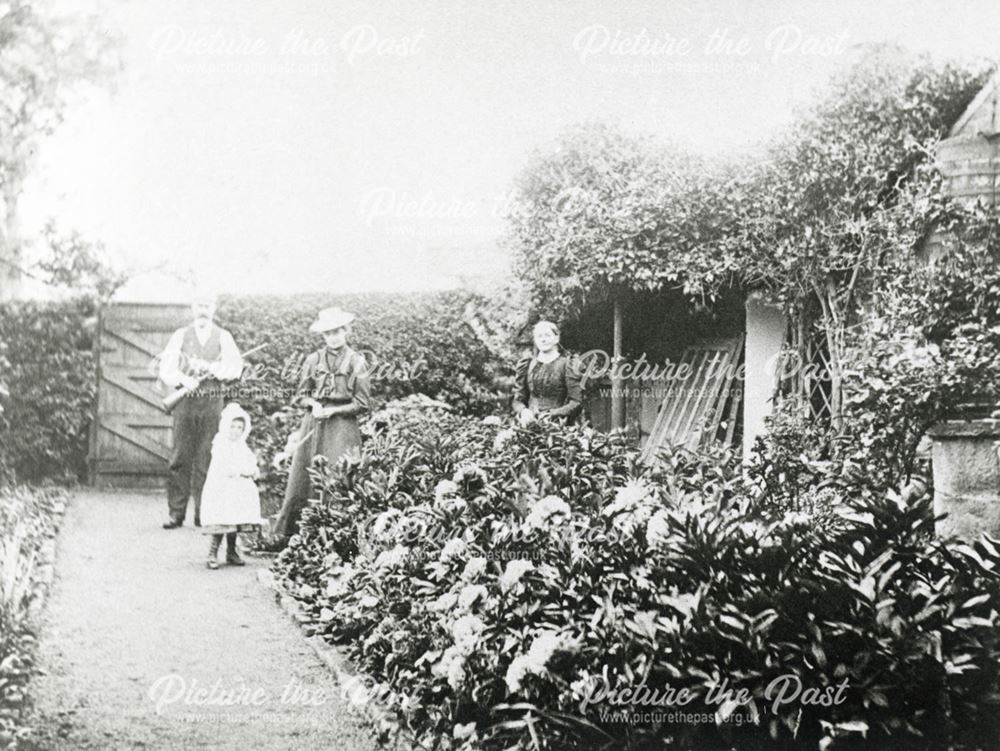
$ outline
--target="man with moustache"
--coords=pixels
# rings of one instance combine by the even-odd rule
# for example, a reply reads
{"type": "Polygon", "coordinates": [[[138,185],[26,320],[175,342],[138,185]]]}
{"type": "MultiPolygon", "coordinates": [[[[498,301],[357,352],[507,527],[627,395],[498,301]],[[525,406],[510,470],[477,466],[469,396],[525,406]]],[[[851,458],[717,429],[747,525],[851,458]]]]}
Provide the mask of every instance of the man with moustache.
{"type": "Polygon", "coordinates": [[[163,524],[164,529],[180,528],[185,520],[189,497],[194,499],[194,525],[200,526],[201,494],[210,461],[212,441],[218,429],[223,403],[223,382],[239,378],[243,368],[243,360],[231,334],[213,322],[216,304],[214,295],[199,291],[192,298],[192,323],[173,334],[160,358],[159,377],[169,387],[191,390],[173,410],[173,448],[169,468],[167,495],[169,520],[163,524]]]}

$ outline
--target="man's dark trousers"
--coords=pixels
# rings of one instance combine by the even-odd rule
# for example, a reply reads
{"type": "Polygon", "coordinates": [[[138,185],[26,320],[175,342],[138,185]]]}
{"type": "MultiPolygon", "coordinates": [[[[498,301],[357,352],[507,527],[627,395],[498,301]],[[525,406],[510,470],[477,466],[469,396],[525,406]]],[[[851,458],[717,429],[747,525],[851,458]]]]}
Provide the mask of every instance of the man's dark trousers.
{"type": "Polygon", "coordinates": [[[169,515],[176,522],[184,522],[189,497],[193,497],[195,520],[200,518],[201,495],[211,456],[212,441],[218,430],[223,403],[222,395],[202,395],[183,398],[173,412],[173,450],[170,463],[167,489],[169,515]]]}

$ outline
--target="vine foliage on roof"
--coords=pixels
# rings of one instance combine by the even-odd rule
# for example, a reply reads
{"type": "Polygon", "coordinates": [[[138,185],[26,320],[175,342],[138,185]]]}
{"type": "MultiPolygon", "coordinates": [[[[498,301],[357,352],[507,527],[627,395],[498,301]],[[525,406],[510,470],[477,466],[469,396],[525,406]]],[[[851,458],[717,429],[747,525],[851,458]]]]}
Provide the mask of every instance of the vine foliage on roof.
{"type": "Polygon", "coordinates": [[[677,287],[692,295],[710,295],[730,281],[767,290],[776,299],[794,303],[815,294],[836,319],[850,306],[867,270],[883,261],[886,253],[911,251],[940,214],[940,187],[930,166],[935,145],[983,85],[988,72],[939,63],[889,47],[871,48],[769,144],[764,156],[722,162],[699,157],[653,140],[595,123],[570,128],[548,150],[537,153],[517,178],[507,236],[518,274],[530,287],[536,306],[570,314],[622,287],[638,292],[677,287]]]}
{"type": "Polygon", "coordinates": [[[575,315],[589,304],[608,298],[617,288],[648,292],[668,286],[685,287],[693,293],[709,289],[721,282],[731,269],[701,255],[709,245],[704,240],[716,233],[720,218],[725,216],[723,196],[712,192],[725,190],[721,180],[711,180],[709,162],[645,137],[631,135],[602,124],[592,123],[572,128],[561,136],[551,151],[538,153],[517,179],[506,239],[515,259],[515,271],[531,290],[533,303],[553,316],[575,315]]]}

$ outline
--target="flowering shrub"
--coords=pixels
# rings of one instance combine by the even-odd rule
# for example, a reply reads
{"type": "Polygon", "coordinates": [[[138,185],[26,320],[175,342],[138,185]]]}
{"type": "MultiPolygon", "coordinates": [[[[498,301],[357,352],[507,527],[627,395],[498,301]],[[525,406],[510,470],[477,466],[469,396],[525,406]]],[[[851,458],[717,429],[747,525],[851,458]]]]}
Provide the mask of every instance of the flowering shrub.
{"type": "Polygon", "coordinates": [[[35,633],[37,607],[44,593],[44,570],[53,564],[51,558],[56,525],[65,506],[66,496],[63,490],[37,490],[24,487],[0,487],[0,749],[13,748],[30,733],[23,721],[28,699],[27,686],[34,669],[35,633]]]}
{"type": "Polygon", "coordinates": [[[637,465],[636,452],[616,436],[545,424],[522,429],[431,411],[402,413],[383,422],[355,473],[329,476],[326,501],[313,503],[298,537],[277,561],[278,575],[313,617],[312,628],[346,649],[362,670],[381,685],[403,723],[419,740],[443,748],[847,747],[987,747],[1000,730],[989,703],[1000,685],[998,614],[1000,543],[986,538],[972,546],[931,542],[927,500],[906,501],[891,493],[856,502],[842,495],[809,502],[837,520],[818,529],[808,511],[761,511],[731,466],[678,454],[654,473],[637,465]],[[709,722],[691,722],[683,712],[700,712],[709,722]],[[637,701],[656,690],[659,706],[637,701]],[[689,703],[667,705],[682,692],[689,703]]]}

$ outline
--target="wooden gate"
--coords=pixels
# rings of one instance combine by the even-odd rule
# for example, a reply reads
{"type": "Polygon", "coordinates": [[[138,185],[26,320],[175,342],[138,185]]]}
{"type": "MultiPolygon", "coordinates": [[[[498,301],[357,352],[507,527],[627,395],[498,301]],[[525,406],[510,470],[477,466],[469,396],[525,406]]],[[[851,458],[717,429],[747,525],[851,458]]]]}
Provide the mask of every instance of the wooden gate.
{"type": "Polygon", "coordinates": [[[159,357],[173,331],[191,321],[189,305],[149,303],[113,303],[102,310],[98,339],[98,389],[95,415],[90,436],[89,461],[91,482],[98,485],[122,487],[155,487],[164,485],[172,445],[171,418],[160,408],[163,395],[157,376],[159,357]]]}

